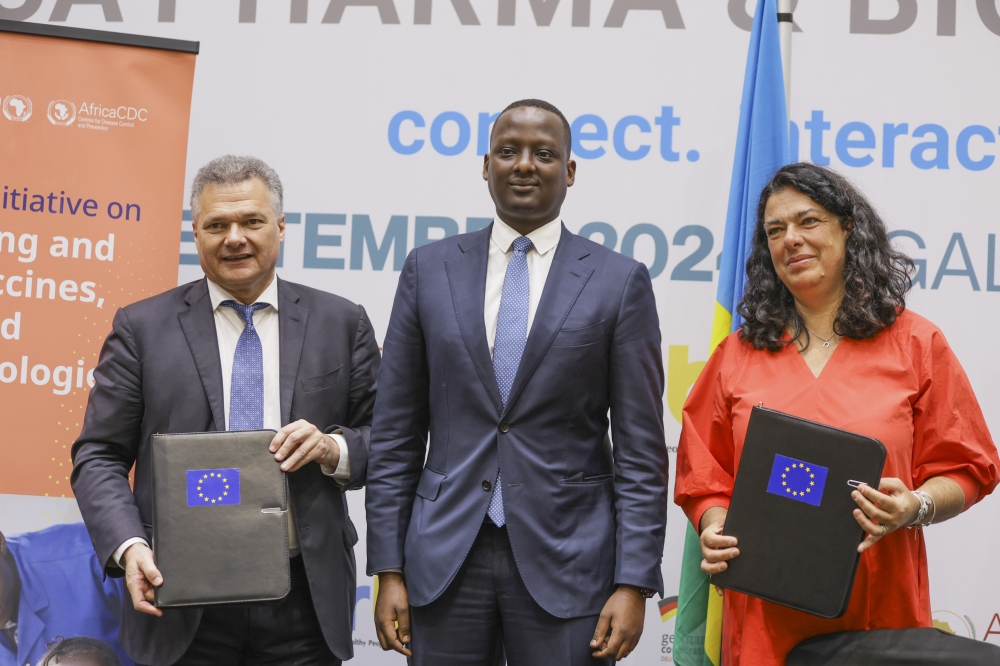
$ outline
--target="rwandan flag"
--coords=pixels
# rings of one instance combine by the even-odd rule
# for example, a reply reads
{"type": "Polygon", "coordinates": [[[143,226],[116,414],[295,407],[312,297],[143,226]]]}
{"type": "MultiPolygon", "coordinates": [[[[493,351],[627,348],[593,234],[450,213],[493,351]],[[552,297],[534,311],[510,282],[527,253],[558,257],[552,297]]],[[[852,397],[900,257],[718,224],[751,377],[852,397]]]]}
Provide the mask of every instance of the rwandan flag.
{"type": "MultiPolygon", "coordinates": [[[[787,114],[778,25],[776,0],[758,0],[749,46],[729,202],[723,245],[710,351],[743,322],[736,308],[743,294],[746,277],[745,265],[756,220],[756,211],[760,192],[778,169],[790,161],[787,114]]],[[[675,628],[674,659],[677,666],[721,666],[722,597],[710,588],[709,577],[700,571],[701,554],[698,534],[689,524],[685,540],[675,628]]]]}

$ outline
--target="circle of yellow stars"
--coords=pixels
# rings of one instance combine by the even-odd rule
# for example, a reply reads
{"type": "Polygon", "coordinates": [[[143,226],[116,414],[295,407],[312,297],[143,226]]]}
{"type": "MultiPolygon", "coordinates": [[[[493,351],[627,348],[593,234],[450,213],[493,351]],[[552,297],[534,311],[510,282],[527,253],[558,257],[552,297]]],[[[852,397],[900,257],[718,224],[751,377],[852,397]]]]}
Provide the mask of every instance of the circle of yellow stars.
{"type": "Polygon", "coordinates": [[[202,491],[202,483],[212,477],[220,477],[224,485],[224,492],[216,498],[207,497],[200,491],[197,495],[202,498],[206,503],[210,502],[212,503],[221,502],[225,496],[228,496],[228,490],[230,487],[228,484],[228,479],[223,477],[224,476],[220,473],[211,472],[207,474],[204,474],[202,478],[198,483],[197,490],[202,491]]]}
{"type": "Polygon", "coordinates": [[[782,479],[786,479],[788,473],[795,469],[803,469],[810,476],[809,487],[807,487],[802,491],[793,491],[787,485],[787,481],[783,480],[781,485],[785,487],[785,492],[793,495],[794,496],[805,496],[806,494],[811,492],[811,487],[815,485],[814,477],[816,475],[811,472],[811,468],[802,463],[792,463],[790,467],[785,467],[785,473],[781,474],[782,479]]]}

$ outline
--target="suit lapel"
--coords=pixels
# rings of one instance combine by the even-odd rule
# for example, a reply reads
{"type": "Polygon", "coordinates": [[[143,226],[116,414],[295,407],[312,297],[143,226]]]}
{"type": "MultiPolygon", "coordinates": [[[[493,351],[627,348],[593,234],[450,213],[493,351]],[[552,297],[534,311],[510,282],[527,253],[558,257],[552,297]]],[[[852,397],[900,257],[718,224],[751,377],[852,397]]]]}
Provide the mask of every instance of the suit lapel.
{"type": "Polygon", "coordinates": [[[280,279],[278,283],[279,344],[280,348],[279,359],[279,376],[281,423],[284,425],[290,422],[290,413],[295,384],[297,378],[308,320],[309,310],[298,304],[300,297],[288,283],[280,279]]]}
{"type": "Polygon", "coordinates": [[[538,366],[592,274],[594,269],[579,261],[589,255],[589,251],[583,244],[577,243],[576,236],[568,231],[563,224],[559,243],[544,287],[509,396],[503,412],[504,416],[508,413],[538,366]]]}
{"type": "Polygon", "coordinates": [[[223,381],[217,334],[213,311],[206,280],[202,279],[191,287],[185,299],[189,306],[187,310],[179,313],[178,318],[189,346],[210,405],[217,432],[226,430],[223,381]]]}
{"type": "Polygon", "coordinates": [[[486,334],[484,316],[486,277],[490,236],[492,232],[492,225],[471,235],[460,243],[462,254],[445,261],[447,275],[460,330],[473,363],[498,413],[502,411],[503,405],[496,380],[486,334]]]}

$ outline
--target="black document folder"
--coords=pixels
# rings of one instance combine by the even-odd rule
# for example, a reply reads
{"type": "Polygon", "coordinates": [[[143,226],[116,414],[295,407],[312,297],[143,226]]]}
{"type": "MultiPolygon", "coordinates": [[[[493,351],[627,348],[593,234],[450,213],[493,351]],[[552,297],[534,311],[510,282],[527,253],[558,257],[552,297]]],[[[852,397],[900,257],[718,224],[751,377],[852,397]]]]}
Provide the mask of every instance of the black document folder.
{"type": "Polygon", "coordinates": [[[275,432],[271,430],[180,434],[160,434],[152,436],[153,544],[154,558],[165,582],[155,592],[155,605],[161,608],[281,600],[290,590],[286,479],[268,448],[275,432]]]}
{"type": "Polygon", "coordinates": [[[885,448],[878,440],[756,406],[752,411],[723,534],[737,538],[740,555],[729,561],[727,571],[711,576],[713,584],[827,618],[839,617],[846,611],[860,555],[856,549],[866,534],[853,517],[852,483],[863,482],[877,489],[886,456],[885,448]]]}

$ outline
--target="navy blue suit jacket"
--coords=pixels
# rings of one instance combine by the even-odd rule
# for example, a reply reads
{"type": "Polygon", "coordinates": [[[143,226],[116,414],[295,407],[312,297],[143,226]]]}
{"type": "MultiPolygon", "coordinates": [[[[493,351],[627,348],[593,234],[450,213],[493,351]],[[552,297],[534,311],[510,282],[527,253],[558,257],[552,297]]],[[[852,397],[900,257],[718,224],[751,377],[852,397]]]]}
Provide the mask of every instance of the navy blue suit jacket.
{"type": "MultiPolygon", "coordinates": [[[[150,436],[155,433],[225,431],[223,380],[214,315],[206,281],[202,279],[119,309],[102,350],[81,433],[73,447],[72,486],[98,556],[111,577],[125,573],[110,561],[113,551],[128,538],[141,536],[151,543],[152,519],[150,436]],[[135,463],[134,491],[129,487],[128,472],[135,463]]],[[[359,537],[349,517],[344,491],[364,486],[369,433],[380,354],[365,309],[333,294],[278,279],[280,412],[283,425],[303,418],[325,432],[342,430],[349,452],[351,475],[346,487],[322,473],[319,464],[310,463],[288,476],[291,505],[314,606],[329,648],[342,660],[354,655],[351,630],[356,581],[353,547],[359,537]]],[[[137,662],[158,666],[172,664],[183,654],[195,635],[203,611],[197,607],[165,609],[161,618],[137,612],[126,594],[119,642],[137,662]]]]}
{"type": "Polygon", "coordinates": [[[508,531],[520,574],[533,598],[549,613],[564,618],[598,614],[618,583],[662,590],[661,563],[666,520],[668,463],[662,420],[663,370],[657,312],[648,272],[642,264],[563,229],[507,403],[501,403],[484,324],[485,283],[491,227],[412,250],[402,270],[386,337],[371,437],[366,501],[369,573],[402,567],[412,606],[426,605],[441,595],[461,567],[483,522],[499,469],[508,531]]]}
{"type": "Polygon", "coordinates": [[[82,636],[103,640],[116,651],[124,666],[133,664],[117,641],[122,599],[128,596],[120,579],[105,578],[84,524],[77,523],[54,526],[40,531],[21,534],[8,538],[7,545],[16,564],[20,587],[17,619],[18,641],[16,653],[0,636],[0,666],[20,666],[37,663],[47,651],[47,645],[63,638],[82,636]]]}

